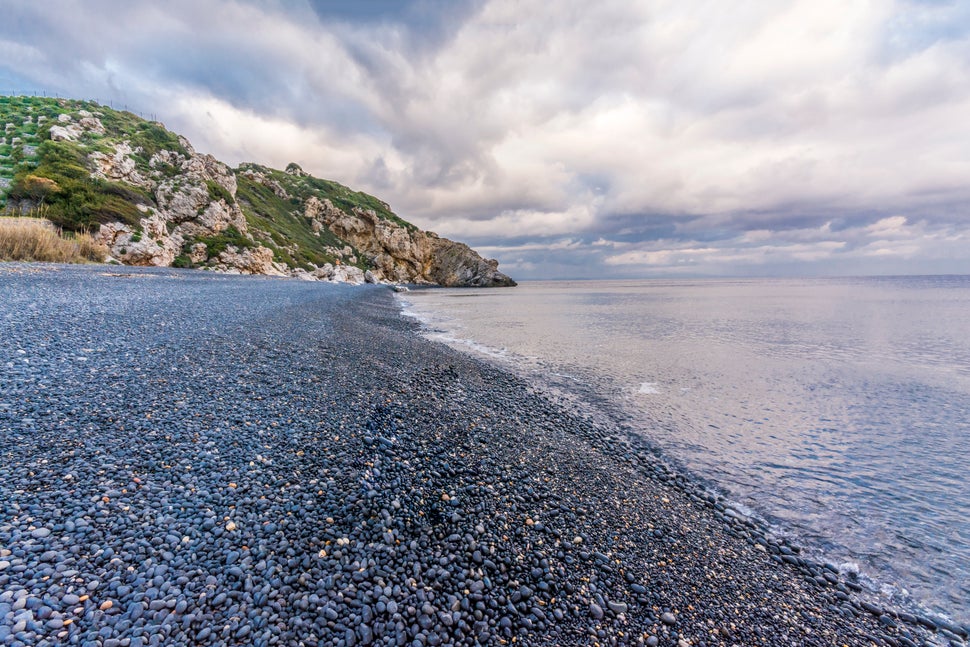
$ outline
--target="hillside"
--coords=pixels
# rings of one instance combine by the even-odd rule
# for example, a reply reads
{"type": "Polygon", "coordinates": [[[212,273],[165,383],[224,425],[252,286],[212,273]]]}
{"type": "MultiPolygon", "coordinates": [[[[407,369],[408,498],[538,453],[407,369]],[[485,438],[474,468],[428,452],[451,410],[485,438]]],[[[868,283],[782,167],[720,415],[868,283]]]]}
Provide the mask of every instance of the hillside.
{"type": "Polygon", "coordinates": [[[497,262],[482,258],[467,246],[421,230],[397,216],[384,201],[334,182],[311,176],[294,163],[282,171],[251,163],[232,169],[210,155],[197,153],[188,140],[153,122],[91,102],[48,98],[0,96],[0,207],[9,215],[44,217],[68,232],[90,232],[110,249],[112,258],[123,264],[206,268],[241,273],[299,276],[308,279],[356,282],[420,283],[453,286],[508,286],[515,282],[497,270],[497,262]]]}

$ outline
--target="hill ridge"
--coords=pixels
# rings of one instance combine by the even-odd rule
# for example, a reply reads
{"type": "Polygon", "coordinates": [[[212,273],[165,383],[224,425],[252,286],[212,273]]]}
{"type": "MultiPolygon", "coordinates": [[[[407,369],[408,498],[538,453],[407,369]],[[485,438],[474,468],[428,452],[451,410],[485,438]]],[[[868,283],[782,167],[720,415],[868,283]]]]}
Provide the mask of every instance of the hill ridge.
{"type": "Polygon", "coordinates": [[[228,272],[287,276],[328,281],[437,284],[448,286],[508,286],[516,283],[497,270],[498,262],[482,258],[466,245],[423,231],[396,215],[386,202],[333,181],[314,177],[294,162],[281,171],[252,161],[232,168],[208,154],[198,153],[186,138],[170,131],[162,124],[89,101],[35,97],[0,97],[0,206],[8,213],[43,217],[68,231],[89,231],[109,248],[113,259],[124,264],[207,268],[228,272]]]}

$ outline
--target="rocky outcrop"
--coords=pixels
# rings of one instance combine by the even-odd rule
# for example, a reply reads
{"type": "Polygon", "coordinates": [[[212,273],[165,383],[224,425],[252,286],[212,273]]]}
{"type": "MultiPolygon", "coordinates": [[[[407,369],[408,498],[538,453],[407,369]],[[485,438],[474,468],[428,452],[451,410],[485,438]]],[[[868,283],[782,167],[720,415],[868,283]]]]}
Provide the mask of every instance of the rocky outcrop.
{"type": "Polygon", "coordinates": [[[293,271],[292,275],[299,279],[311,281],[323,281],[339,283],[347,283],[357,285],[377,282],[372,275],[368,277],[369,271],[366,272],[356,267],[339,264],[337,265],[327,263],[321,267],[317,268],[310,272],[300,268],[293,271]]]}
{"type": "Polygon", "coordinates": [[[121,223],[109,223],[102,225],[97,238],[103,244],[107,246],[113,258],[127,265],[167,267],[171,265],[180,252],[184,241],[178,232],[168,233],[166,221],[156,214],[142,219],[140,231],[121,223]]]}
{"type": "Polygon", "coordinates": [[[318,226],[324,226],[365,254],[373,266],[372,272],[377,280],[394,283],[422,283],[446,286],[503,287],[516,285],[513,280],[497,270],[497,261],[484,259],[467,245],[439,237],[433,233],[406,227],[387,219],[381,218],[375,211],[358,208],[348,213],[336,207],[328,200],[322,200],[312,197],[304,205],[306,219],[318,226]]]}
{"type": "Polygon", "coordinates": [[[242,235],[247,233],[246,219],[235,199],[237,184],[235,175],[228,167],[211,156],[197,154],[187,140],[181,137],[180,142],[188,154],[188,158],[165,150],[152,159],[155,163],[149,166],[158,166],[163,163],[175,166],[180,170],[176,176],[163,179],[155,188],[155,197],[164,220],[178,224],[186,236],[214,235],[234,226],[242,235]]]}
{"type": "Polygon", "coordinates": [[[132,156],[134,152],[128,142],[122,142],[115,145],[115,152],[112,156],[96,151],[89,154],[89,159],[95,167],[92,176],[116,182],[124,182],[142,188],[151,189],[154,185],[153,181],[138,172],[136,163],[132,156]]]}
{"type": "Polygon", "coordinates": [[[434,284],[451,287],[459,286],[470,287],[508,287],[517,285],[510,277],[498,271],[498,260],[484,259],[466,244],[439,237],[428,231],[426,235],[433,241],[431,256],[433,260],[428,276],[434,284]]]}
{"type": "Polygon", "coordinates": [[[250,169],[241,171],[241,175],[258,183],[270,189],[278,197],[282,199],[288,199],[291,197],[282,186],[280,183],[268,177],[263,173],[250,169]]]}
{"type": "Polygon", "coordinates": [[[58,120],[58,125],[55,125],[50,128],[50,136],[53,141],[75,141],[81,138],[84,133],[89,132],[98,135],[104,135],[106,131],[102,123],[98,118],[88,111],[83,110],[78,113],[79,120],[75,121],[70,115],[64,114],[59,115],[58,120]]]}
{"type": "Polygon", "coordinates": [[[46,209],[68,230],[80,230],[101,222],[96,238],[108,248],[112,259],[128,265],[199,267],[234,273],[296,276],[300,279],[352,283],[410,283],[452,286],[503,286],[516,284],[497,269],[498,262],[484,259],[466,245],[422,231],[397,217],[386,203],[332,181],[315,178],[293,162],[282,171],[255,164],[245,164],[235,171],[210,155],[198,154],[187,140],[166,130],[162,124],[146,122],[92,103],[57,100],[51,103],[61,114],[54,120],[29,132],[64,144],[49,146],[23,145],[17,123],[7,123],[4,132],[23,154],[38,158],[64,154],[85,164],[90,177],[63,176],[58,165],[37,164],[39,177],[18,175],[13,182],[0,177],[6,208],[23,212],[46,209]]]}
{"type": "Polygon", "coordinates": [[[218,255],[216,269],[229,273],[269,275],[274,276],[286,276],[287,274],[279,269],[273,262],[273,254],[271,250],[265,247],[246,248],[241,250],[234,246],[230,246],[218,255]]]}
{"type": "MultiPolygon", "coordinates": [[[[127,141],[115,144],[115,153],[111,156],[96,151],[89,154],[88,159],[94,170],[91,175],[116,182],[124,182],[153,192],[157,208],[138,205],[146,214],[137,228],[119,223],[108,223],[101,226],[97,238],[109,247],[112,257],[126,264],[168,266],[182,253],[186,241],[193,238],[215,236],[233,227],[242,235],[247,236],[246,219],[235,199],[237,188],[236,178],[231,169],[211,156],[197,154],[185,138],[179,140],[187,155],[165,150],[154,154],[148,165],[152,172],[150,178],[138,172],[134,154],[139,153],[127,141]],[[164,173],[162,167],[173,167],[178,173],[164,173]]],[[[273,266],[273,251],[259,245],[241,251],[232,246],[215,259],[215,269],[246,274],[282,274],[273,266]]],[[[205,244],[195,243],[188,254],[194,263],[207,261],[205,244]]]]}

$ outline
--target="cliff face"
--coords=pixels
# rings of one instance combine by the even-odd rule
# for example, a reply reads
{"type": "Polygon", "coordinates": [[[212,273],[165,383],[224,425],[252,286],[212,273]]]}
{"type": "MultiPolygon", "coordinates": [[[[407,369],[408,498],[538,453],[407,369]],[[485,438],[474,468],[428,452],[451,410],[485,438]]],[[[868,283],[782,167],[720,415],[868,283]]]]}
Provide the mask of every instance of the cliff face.
{"type": "Polygon", "coordinates": [[[209,268],[228,272],[295,276],[310,280],[436,284],[446,286],[510,286],[516,283],[497,270],[497,261],[484,259],[467,246],[423,231],[396,216],[384,202],[331,181],[314,178],[292,163],[284,172],[250,163],[233,170],[209,155],[198,154],[189,142],[157,124],[92,103],[51,99],[0,97],[0,124],[7,124],[0,146],[0,172],[7,176],[0,186],[0,202],[8,210],[47,218],[69,231],[93,230],[118,262],[126,264],[209,268]]]}
{"type": "Polygon", "coordinates": [[[451,287],[458,286],[491,287],[515,286],[515,282],[497,270],[497,261],[484,259],[466,245],[439,237],[435,234],[405,227],[379,217],[375,211],[355,207],[349,214],[335,207],[330,201],[311,198],[305,206],[308,218],[318,220],[338,236],[350,243],[365,254],[374,267],[373,271],[384,280],[392,282],[428,283],[451,287]]]}

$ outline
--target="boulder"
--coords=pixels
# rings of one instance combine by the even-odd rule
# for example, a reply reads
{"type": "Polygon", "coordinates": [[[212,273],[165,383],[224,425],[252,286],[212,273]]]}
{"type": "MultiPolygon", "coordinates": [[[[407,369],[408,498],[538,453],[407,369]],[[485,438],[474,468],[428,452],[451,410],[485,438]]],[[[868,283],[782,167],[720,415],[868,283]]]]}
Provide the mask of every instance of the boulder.
{"type": "Polygon", "coordinates": [[[156,214],[140,220],[141,231],[137,232],[127,225],[120,223],[108,223],[101,225],[96,239],[108,248],[112,257],[128,265],[169,267],[181,250],[184,243],[183,237],[176,231],[169,234],[165,220],[156,214]]]}
{"type": "Polygon", "coordinates": [[[50,128],[50,137],[52,141],[75,141],[80,138],[82,132],[79,127],[71,123],[70,125],[64,126],[55,125],[50,128]]]}
{"type": "Polygon", "coordinates": [[[276,276],[284,276],[273,264],[273,252],[269,248],[258,246],[241,250],[234,246],[228,246],[225,251],[221,252],[217,259],[217,269],[234,273],[271,275],[276,276]]]}

